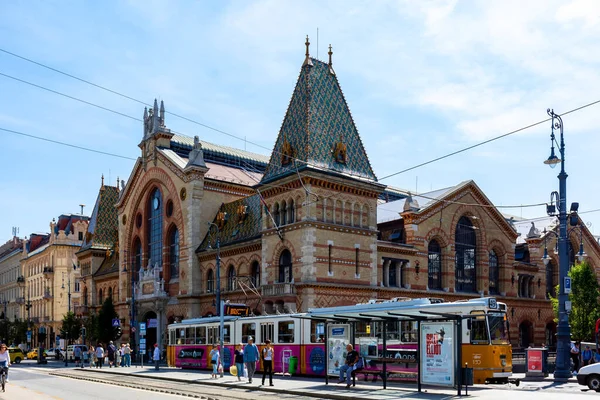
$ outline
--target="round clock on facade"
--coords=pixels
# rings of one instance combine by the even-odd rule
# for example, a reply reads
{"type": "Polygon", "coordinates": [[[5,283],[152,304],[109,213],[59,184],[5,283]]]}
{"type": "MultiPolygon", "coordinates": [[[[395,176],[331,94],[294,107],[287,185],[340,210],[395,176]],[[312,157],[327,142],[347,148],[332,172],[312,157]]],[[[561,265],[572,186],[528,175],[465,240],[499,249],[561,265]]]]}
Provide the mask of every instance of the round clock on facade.
{"type": "Polygon", "coordinates": [[[180,197],[183,202],[186,199],[187,195],[187,191],[185,187],[181,189],[180,193],[180,197]]]}
{"type": "Polygon", "coordinates": [[[160,205],[160,202],[158,198],[155,197],[153,200],[153,207],[155,210],[159,210],[158,209],[160,205]]]}

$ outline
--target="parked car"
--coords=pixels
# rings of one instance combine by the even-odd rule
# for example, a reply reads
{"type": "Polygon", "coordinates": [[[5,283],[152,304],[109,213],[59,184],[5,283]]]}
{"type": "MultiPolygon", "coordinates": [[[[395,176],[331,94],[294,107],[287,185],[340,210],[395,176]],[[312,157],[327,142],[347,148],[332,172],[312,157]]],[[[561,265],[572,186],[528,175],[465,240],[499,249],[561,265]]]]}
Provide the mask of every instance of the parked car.
{"type": "Polygon", "coordinates": [[[26,355],[24,353],[20,348],[16,347],[12,347],[8,349],[10,357],[11,363],[14,363],[19,364],[22,360],[26,359],[26,355]]]}
{"type": "Polygon", "coordinates": [[[597,363],[589,365],[580,368],[577,374],[577,380],[580,385],[586,385],[589,389],[594,390],[597,392],[600,392],[600,363],[597,363]]]}
{"type": "MultiPolygon", "coordinates": [[[[27,359],[37,359],[38,357],[38,348],[34,348],[28,353],[27,354],[27,359]]],[[[44,356],[47,357],[48,357],[48,351],[46,350],[44,350],[44,356]]]]}

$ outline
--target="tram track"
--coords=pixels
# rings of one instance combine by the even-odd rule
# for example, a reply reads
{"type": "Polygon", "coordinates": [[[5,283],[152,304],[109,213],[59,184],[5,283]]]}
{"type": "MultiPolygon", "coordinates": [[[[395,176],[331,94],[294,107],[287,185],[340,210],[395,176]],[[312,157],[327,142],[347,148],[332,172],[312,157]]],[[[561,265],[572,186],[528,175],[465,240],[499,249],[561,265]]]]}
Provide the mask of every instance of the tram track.
{"type": "Polygon", "coordinates": [[[49,372],[49,375],[59,377],[79,380],[110,385],[115,385],[135,389],[155,392],[205,400],[238,400],[243,397],[246,400],[264,400],[297,397],[279,393],[269,393],[233,388],[224,388],[219,386],[202,383],[188,382],[180,382],[171,380],[147,377],[132,376],[121,374],[115,374],[108,372],[104,372],[81,370],[73,370],[65,371],[57,371],[49,372]],[[227,394],[222,393],[227,390],[227,394]]]}

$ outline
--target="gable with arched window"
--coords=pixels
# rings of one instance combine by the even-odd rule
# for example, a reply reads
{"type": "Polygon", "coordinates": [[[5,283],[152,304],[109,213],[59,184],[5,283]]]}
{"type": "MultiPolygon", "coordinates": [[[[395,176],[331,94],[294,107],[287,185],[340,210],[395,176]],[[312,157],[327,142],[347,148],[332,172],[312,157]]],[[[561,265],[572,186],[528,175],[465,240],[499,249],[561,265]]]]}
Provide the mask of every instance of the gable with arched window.
{"type": "Polygon", "coordinates": [[[162,228],[163,224],[162,203],[162,195],[159,189],[155,188],[151,193],[148,200],[148,219],[147,238],[149,263],[151,263],[153,268],[157,264],[162,267],[162,228]]]}
{"type": "Polygon", "coordinates": [[[175,227],[169,232],[169,251],[170,279],[179,278],[179,257],[180,253],[179,236],[179,230],[175,227]]]}
{"type": "Polygon", "coordinates": [[[279,258],[279,283],[291,282],[293,278],[292,269],[292,256],[289,250],[285,248],[282,252],[279,258]]]}
{"type": "Polygon", "coordinates": [[[474,227],[471,221],[468,217],[463,216],[459,220],[456,226],[455,241],[455,290],[458,292],[476,292],[476,236],[474,227]]]}
{"type": "Polygon", "coordinates": [[[228,291],[232,291],[235,289],[235,285],[236,273],[234,265],[230,265],[228,269],[227,278],[227,289],[228,291]]]}
{"type": "Polygon", "coordinates": [[[491,250],[489,254],[489,293],[495,295],[499,294],[500,269],[498,257],[495,251],[491,250]]]}
{"type": "Polygon", "coordinates": [[[442,290],[442,277],[441,254],[441,246],[437,240],[431,240],[428,245],[428,288],[435,290],[442,290]]]}

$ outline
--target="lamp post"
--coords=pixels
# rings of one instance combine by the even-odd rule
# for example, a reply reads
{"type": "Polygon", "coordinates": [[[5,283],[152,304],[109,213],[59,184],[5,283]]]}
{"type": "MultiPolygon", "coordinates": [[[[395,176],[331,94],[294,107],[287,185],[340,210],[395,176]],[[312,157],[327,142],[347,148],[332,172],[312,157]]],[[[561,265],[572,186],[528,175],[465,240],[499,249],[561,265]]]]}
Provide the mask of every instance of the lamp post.
{"type": "MultiPolygon", "coordinates": [[[[223,347],[224,343],[224,305],[221,299],[221,294],[220,261],[220,231],[219,227],[215,223],[209,222],[209,232],[213,227],[216,228],[216,241],[215,239],[216,254],[216,305],[219,311],[218,311],[220,322],[220,335],[219,340],[220,344],[219,348],[220,356],[220,362],[223,363],[223,359],[224,351],[223,347]]],[[[220,373],[220,377],[223,377],[224,372],[223,369],[220,373]]]]}
{"type": "MultiPolygon", "coordinates": [[[[71,312],[71,297],[70,276],[69,272],[67,272],[67,276],[68,280],[67,279],[68,301],[68,316],[71,312]]],[[[68,349],[69,333],[69,329],[66,329],[65,334],[65,366],[68,366],[68,349]]],[[[63,272],[62,285],[62,289],[64,290],[65,289],[64,278],[64,274],[63,272]]]]}
{"type": "Polygon", "coordinates": [[[17,279],[17,285],[21,288],[23,289],[23,300],[25,303],[25,308],[27,312],[27,325],[28,333],[30,330],[31,323],[30,314],[30,310],[32,306],[30,299],[29,292],[24,276],[19,276],[17,279]],[[25,292],[27,292],[27,300],[25,300],[25,292]]]}
{"type": "MultiPolygon", "coordinates": [[[[130,266],[131,274],[131,296],[130,319],[130,339],[132,346],[131,352],[133,357],[135,357],[136,342],[135,338],[136,334],[136,316],[135,305],[136,307],[135,298],[135,280],[134,280],[136,272],[134,266],[130,266]]],[[[122,272],[126,274],[129,272],[127,268],[128,260],[128,251],[124,250],[125,254],[125,258],[124,265],[122,272]]]]}
{"type": "Polygon", "coordinates": [[[554,377],[555,381],[564,381],[572,376],[570,369],[570,356],[571,340],[570,333],[569,316],[565,306],[568,300],[568,293],[565,292],[565,279],[567,276],[569,268],[567,226],[567,212],[566,208],[567,200],[567,174],[565,171],[565,150],[563,126],[562,118],[549,108],[547,111],[552,120],[551,135],[551,156],[543,162],[553,168],[560,162],[561,168],[558,178],[559,179],[558,208],[559,229],[558,240],[559,266],[559,291],[558,295],[559,307],[558,313],[556,367],[554,377]],[[554,130],[560,130],[560,143],[556,142],[554,130]],[[555,154],[554,148],[555,142],[559,148],[561,158],[558,158],[555,154]]]}

